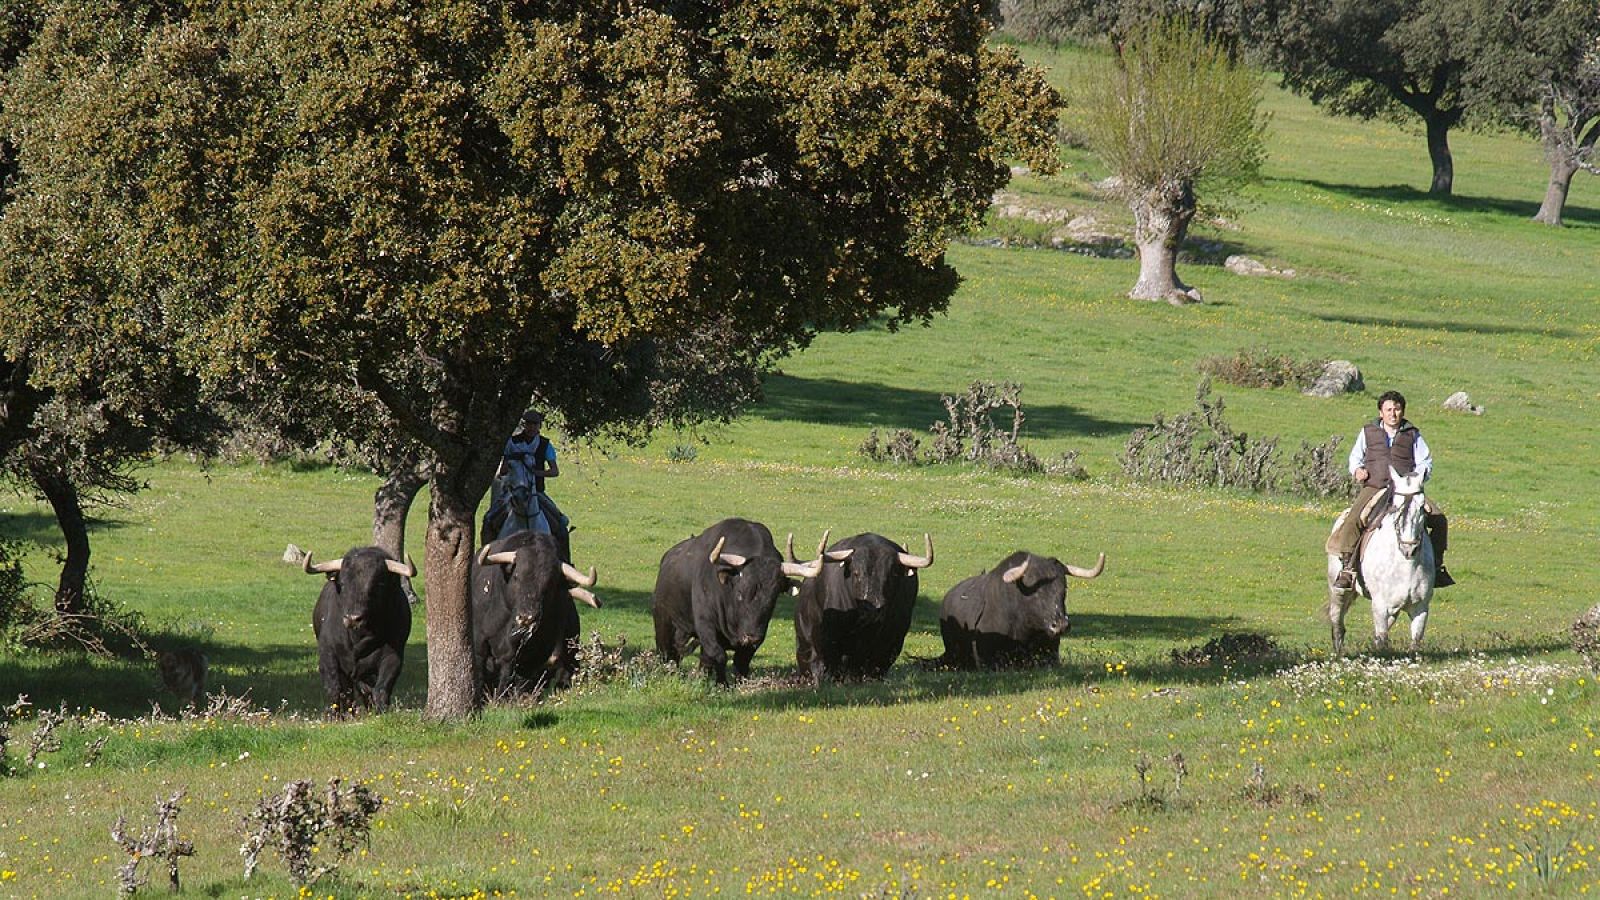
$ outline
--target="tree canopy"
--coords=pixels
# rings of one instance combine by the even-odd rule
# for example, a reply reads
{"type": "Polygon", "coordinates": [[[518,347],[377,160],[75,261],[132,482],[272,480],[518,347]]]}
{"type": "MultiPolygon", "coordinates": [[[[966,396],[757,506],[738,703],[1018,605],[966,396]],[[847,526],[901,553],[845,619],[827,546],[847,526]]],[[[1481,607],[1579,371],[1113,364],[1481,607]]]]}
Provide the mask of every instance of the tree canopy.
{"type": "MultiPolygon", "coordinates": [[[[825,330],[884,316],[891,325],[925,320],[945,307],[958,279],[943,257],[948,237],[979,219],[1013,158],[1051,169],[1056,95],[1009,50],[987,48],[981,7],[930,0],[747,0],[720,4],[351,0],[211,3],[63,3],[20,64],[5,126],[19,148],[18,203],[31,212],[26,228],[44,245],[100,247],[112,280],[87,291],[75,278],[36,296],[40,323],[69,316],[73,296],[110,331],[152,333],[212,386],[245,381],[296,397],[350,386],[381,406],[430,459],[433,485],[427,553],[430,715],[458,716],[472,701],[465,600],[475,514],[506,433],[529,399],[557,413],[569,432],[631,435],[670,418],[720,414],[747,397],[759,368],[825,330]]],[[[81,372],[84,358],[49,351],[46,365],[81,372]]],[[[44,267],[26,259],[20,279],[41,279],[44,267]]]]}

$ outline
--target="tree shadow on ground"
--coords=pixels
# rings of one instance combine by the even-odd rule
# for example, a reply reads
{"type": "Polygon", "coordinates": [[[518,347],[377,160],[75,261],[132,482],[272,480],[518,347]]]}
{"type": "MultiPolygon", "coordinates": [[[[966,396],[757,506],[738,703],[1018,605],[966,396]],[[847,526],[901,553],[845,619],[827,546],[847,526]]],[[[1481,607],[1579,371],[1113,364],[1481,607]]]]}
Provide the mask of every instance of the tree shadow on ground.
{"type": "MultiPolygon", "coordinates": [[[[932,423],[949,421],[939,391],[899,388],[880,384],[774,374],[765,380],[765,399],[751,414],[772,421],[788,421],[867,428],[905,428],[924,433],[932,423]]],[[[1035,404],[1027,400],[1025,390],[1023,404],[1026,417],[1022,438],[1027,439],[1130,433],[1134,429],[1147,426],[1149,422],[1127,422],[1102,419],[1066,405],[1035,404]]],[[[947,393],[958,396],[965,392],[965,386],[952,386],[947,393]]],[[[1009,410],[1002,424],[1010,429],[1009,410]]]]}
{"type": "MultiPolygon", "coordinates": [[[[1527,201],[1490,197],[1475,197],[1456,194],[1436,195],[1409,185],[1394,185],[1374,186],[1345,184],[1312,179],[1292,179],[1288,183],[1298,183],[1337,194],[1387,204],[1408,204],[1424,202],[1464,212],[1506,215],[1529,220],[1538,212],[1543,197],[1535,197],[1527,201]]],[[[1600,227],[1600,210],[1568,203],[1563,210],[1563,221],[1569,226],[1600,227]]]]}
{"type": "MultiPolygon", "coordinates": [[[[64,703],[69,710],[97,709],[117,718],[135,718],[151,714],[153,704],[169,714],[177,712],[181,706],[163,686],[154,661],[140,657],[103,657],[80,652],[65,652],[48,655],[10,656],[0,660],[0,701],[26,693],[35,708],[55,708],[64,703]]],[[[201,649],[210,660],[205,686],[208,695],[247,696],[254,707],[318,716],[326,710],[314,644],[247,646],[154,635],[147,638],[153,651],[179,645],[201,649]]],[[[426,646],[419,638],[415,624],[395,692],[395,706],[420,706],[425,701],[427,682],[426,646]]]]}
{"type": "MultiPolygon", "coordinates": [[[[48,512],[31,511],[22,513],[9,514],[0,519],[0,538],[11,539],[46,547],[61,544],[62,534],[54,515],[48,512]]],[[[87,520],[88,527],[92,540],[94,533],[111,531],[125,527],[128,523],[119,518],[90,516],[87,520]]]]}
{"type": "Polygon", "coordinates": [[[1517,334],[1558,339],[1576,339],[1584,336],[1579,332],[1568,328],[1447,321],[1433,321],[1374,316],[1360,316],[1326,313],[1311,313],[1312,317],[1323,321],[1367,327],[1383,327],[1435,332],[1442,331],[1460,334],[1502,335],[1517,334]]]}

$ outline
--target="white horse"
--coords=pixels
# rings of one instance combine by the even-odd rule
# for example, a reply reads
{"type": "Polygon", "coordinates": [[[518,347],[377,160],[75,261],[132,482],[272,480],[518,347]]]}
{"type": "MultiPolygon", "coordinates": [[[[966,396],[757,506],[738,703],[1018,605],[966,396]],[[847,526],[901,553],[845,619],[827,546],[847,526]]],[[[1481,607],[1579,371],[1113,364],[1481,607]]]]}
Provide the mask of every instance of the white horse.
{"type": "MultiPolygon", "coordinates": [[[[1391,471],[1392,496],[1388,509],[1383,511],[1381,523],[1360,556],[1360,577],[1355,588],[1339,589],[1332,585],[1341,568],[1337,555],[1328,554],[1329,607],[1334,654],[1343,653],[1345,633],[1344,616],[1358,591],[1371,599],[1375,650],[1387,650],[1389,632],[1402,610],[1410,616],[1410,652],[1418,651],[1426,628],[1430,601],[1434,590],[1436,564],[1432,545],[1425,527],[1425,503],[1421,474],[1403,476],[1391,471]]],[[[1352,509],[1348,514],[1357,515],[1361,511],[1352,509]]]]}

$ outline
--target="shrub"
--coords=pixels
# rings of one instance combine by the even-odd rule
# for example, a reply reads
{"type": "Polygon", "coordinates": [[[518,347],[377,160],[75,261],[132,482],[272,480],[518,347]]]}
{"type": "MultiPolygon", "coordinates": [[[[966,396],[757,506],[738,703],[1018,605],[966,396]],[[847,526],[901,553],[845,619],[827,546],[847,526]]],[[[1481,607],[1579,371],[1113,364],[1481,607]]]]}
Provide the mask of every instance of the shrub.
{"type": "Polygon", "coordinates": [[[363,785],[341,786],[341,778],[330,778],[323,799],[313,795],[310,781],[301,780],[290,782],[277,794],[265,797],[244,821],[246,840],[239,850],[245,861],[245,878],[251,877],[258,865],[261,852],[269,847],[277,852],[287,865],[291,879],[303,888],[337,868],[337,859],[347,856],[369,839],[371,819],[384,802],[363,785]],[[313,866],[314,857],[323,864],[313,866]]]}
{"type": "Polygon", "coordinates": [[[1199,373],[1237,386],[1269,388],[1292,387],[1303,389],[1311,386],[1322,371],[1327,360],[1298,360],[1266,351],[1241,349],[1233,356],[1213,356],[1202,359],[1198,366],[1199,373]]]}
{"type": "Polygon", "coordinates": [[[1303,445],[1286,470],[1277,452],[1278,437],[1252,438],[1246,433],[1234,431],[1224,418],[1225,404],[1222,397],[1211,398],[1210,378],[1203,378],[1197,388],[1195,409],[1169,419],[1159,412],[1150,426],[1134,431],[1118,459],[1125,474],[1136,481],[1171,484],[1188,487],[1222,487],[1262,493],[1279,492],[1326,496],[1344,489],[1345,477],[1334,452],[1340,440],[1336,437],[1318,446],[1303,445]]]}
{"type": "Polygon", "coordinates": [[[892,461],[904,464],[936,464],[966,462],[1006,471],[1022,473],[1044,473],[1075,479],[1087,478],[1087,473],[1074,450],[1065,453],[1055,461],[1046,464],[1019,441],[1025,416],[1020,399],[1021,385],[1011,382],[974,381],[963,395],[942,395],[941,400],[946,409],[947,421],[930,424],[931,445],[925,453],[921,451],[921,439],[908,429],[897,429],[884,441],[874,428],[858,450],[861,454],[877,462],[892,461]],[[1007,409],[1011,412],[1009,428],[996,427],[994,414],[1007,409]]]}

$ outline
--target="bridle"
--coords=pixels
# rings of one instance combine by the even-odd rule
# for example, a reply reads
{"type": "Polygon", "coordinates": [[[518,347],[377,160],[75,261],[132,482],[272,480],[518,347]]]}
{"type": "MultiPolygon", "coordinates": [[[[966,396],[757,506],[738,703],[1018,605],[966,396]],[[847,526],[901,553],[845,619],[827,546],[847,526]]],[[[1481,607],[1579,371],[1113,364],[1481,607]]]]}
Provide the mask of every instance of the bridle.
{"type": "Polygon", "coordinates": [[[1416,501],[1423,495],[1421,490],[1403,493],[1396,489],[1395,497],[1399,499],[1398,505],[1393,506],[1389,515],[1396,517],[1394,528],[1398,545],[1403,557],[1407,559],[1413,559],[1425,534],[1422,517],[1422,506],[1416,501]]]}

